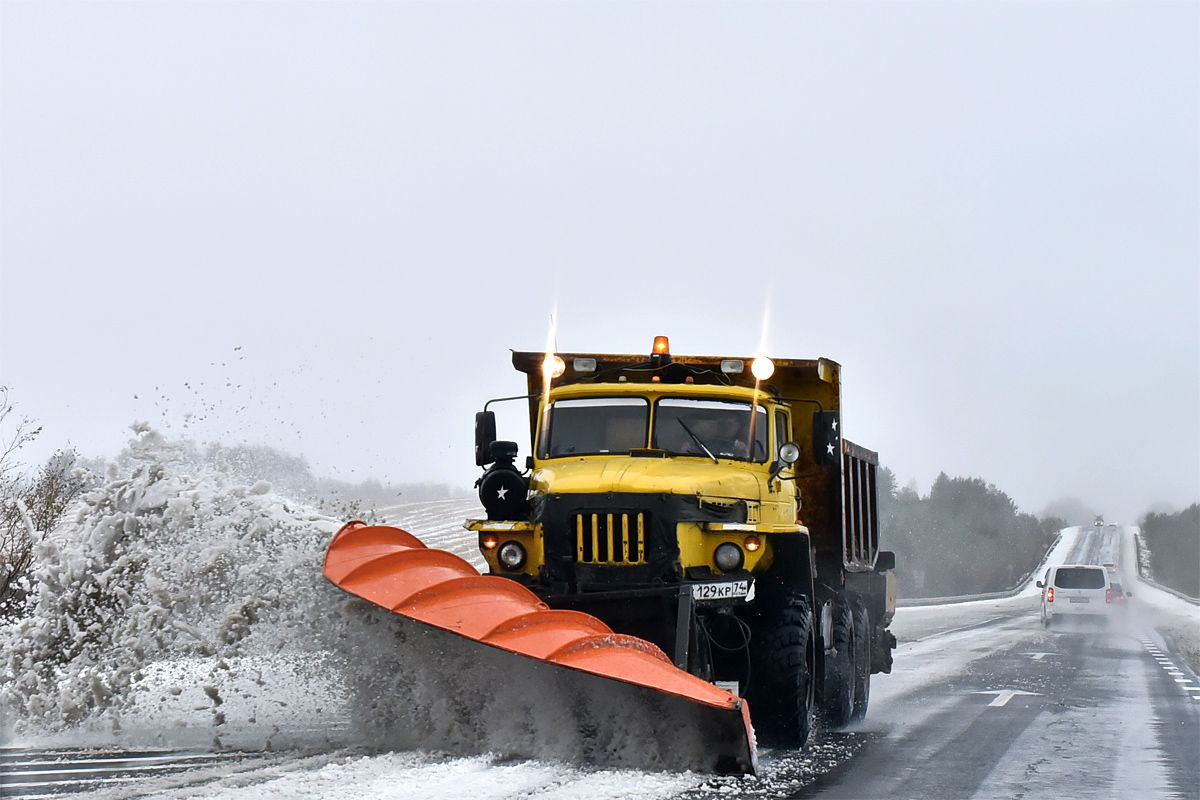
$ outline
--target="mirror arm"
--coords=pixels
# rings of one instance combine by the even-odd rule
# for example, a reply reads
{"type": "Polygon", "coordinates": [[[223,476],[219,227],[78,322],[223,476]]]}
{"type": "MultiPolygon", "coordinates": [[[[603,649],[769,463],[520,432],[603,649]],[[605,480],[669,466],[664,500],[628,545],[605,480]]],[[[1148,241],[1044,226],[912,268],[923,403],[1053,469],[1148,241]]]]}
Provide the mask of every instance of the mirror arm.
{"type": "Polygon", "coordinates": [[[488,407],[491,403],[523,399],[529,399],[539,397],[539,394],[530,394],[524,395],[498,398],[494,398],[486,402],[484,406],[484,411],[488,411],[488,407]]]}

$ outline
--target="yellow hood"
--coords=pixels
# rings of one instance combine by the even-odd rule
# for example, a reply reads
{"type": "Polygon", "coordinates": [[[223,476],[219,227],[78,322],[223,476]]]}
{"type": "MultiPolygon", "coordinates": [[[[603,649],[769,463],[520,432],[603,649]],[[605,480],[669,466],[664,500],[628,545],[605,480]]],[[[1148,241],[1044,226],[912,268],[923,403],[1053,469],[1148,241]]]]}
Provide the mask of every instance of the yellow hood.
{"type": "Polygon", "coordinates": [[[701,461],[697,459],[673,459],[629,457],[612,458],[554,462],[538,469],[531,475],[531,488],[538,493],[604,493],[611,492],[662,493],[711,496],[761,501],[767,475],[765,465],[756,469],[750,466],[740,467],[701,461]]]}

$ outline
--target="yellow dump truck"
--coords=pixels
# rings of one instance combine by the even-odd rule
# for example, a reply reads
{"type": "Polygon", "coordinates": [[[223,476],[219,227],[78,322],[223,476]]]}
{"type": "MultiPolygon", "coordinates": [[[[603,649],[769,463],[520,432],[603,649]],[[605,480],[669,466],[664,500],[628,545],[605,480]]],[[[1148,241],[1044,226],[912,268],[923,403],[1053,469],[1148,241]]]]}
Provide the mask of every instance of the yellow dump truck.
{"type": "Polygon", "coordinates": [[[876,485],[877,454],[842,438],[840,365],[832,361],[671,355],[667,338],[658,336],[649,355],[514,352],[513,363],[526,377],[524,394],[490,400],[476,416],[475,457],[484,472],[476,485],[488,519],[468,521],[492,573],[521,583],[552,608],[586,611],[617,631],[655,643],[682,669],[745,697],[759,738],[783,746],[803,746],[816,713],[838,727],[866,714],[871,673],[890,672],[895,639],[888,630],[895,608],[894,554],[879,549],[876,485]],[[497,439],[494,402],[527,401],[531,451],[519,465],[517,443],[497,439]]]}

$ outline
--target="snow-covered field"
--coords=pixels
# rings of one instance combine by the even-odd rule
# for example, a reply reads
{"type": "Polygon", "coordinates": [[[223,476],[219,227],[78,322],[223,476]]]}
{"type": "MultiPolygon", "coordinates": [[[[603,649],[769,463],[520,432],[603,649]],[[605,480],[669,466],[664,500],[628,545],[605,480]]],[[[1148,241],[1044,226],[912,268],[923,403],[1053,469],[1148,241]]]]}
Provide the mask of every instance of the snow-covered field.
{"type": "MultiPolygon", "coordinates": [[[[455,670],[434,658],[403,662],[386,622],[326,582],[319,571],[324,547],[341,523],[276,494],[268,483],[240,478],[223,465],[187,463],[178,446],[146,428],[135,444],[136,465],[126,474],[112,467],[104,485],[87,495],[65,523],[38,542],[40,594],[32,617],[4,633],[4,662],[0,682],[5,742],[28,747],[147,747],[290,752],[286,760],[209,773],[202,784],[173,777],[140,778],[135,785],[98,790],[93,796],[291,798],[335,796],[348,798],[541,797],[585,798],[718,796],[737,783],[739,795],[753,794],[756,779],[724,779],[687,773],[580,766],[584,754],[557,761],[512,758],[498,742],[438,721],[437,704],[453,700],[420,694],[422,670],[455,670]],[[398,711],[402,723],[381,728],[372,714],[382,708],[398,711]],[[428,702],[434,710],[417,713],[410,706],[428,702]]],[[[946,658],[946,643],[999,618],[1036,613],[1039,591],[1031,585],[1011,598],[900,609],[892,629],[900,641],[894,673],[873,678],[872,699],[884,702],[960,669],[986,647],[959,646],[946,658]]],[[[474,542],[461,523],[479,512],[474,499],[411,503],[375,510],[381,521],[408,529],[432,547],[447,549],[482,567],[474,542]]],[[[1167,629],[1194,661],[1200,645],[1197,607],[1127,576],[1139,617],[1167,629]]],[[[787,794],[789,777],[834,765],[851,753],[832,736],[802,754],[762,754],[774,777],[760,783],[764,795],[787,794]]],[[[1080,532],[1067,530],[1048,563],[1064,560],[1080,532]]],[[[1121,563],[1135,563],[1126,551],[1121,563]]]]}

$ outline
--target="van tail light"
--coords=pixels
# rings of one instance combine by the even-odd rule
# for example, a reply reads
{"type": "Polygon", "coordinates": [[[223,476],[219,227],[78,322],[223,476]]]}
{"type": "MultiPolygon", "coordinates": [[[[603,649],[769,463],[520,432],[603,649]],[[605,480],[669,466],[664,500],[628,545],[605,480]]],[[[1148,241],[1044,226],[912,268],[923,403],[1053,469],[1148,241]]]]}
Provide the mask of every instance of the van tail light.
{"type": "Polygon", "coordinates": [[[1047,587],[1047,596],[1046,598],[1047,602],[1053,602],[1054,598],[1054,587],[1047,587]]]}
{"type": "Polygon", "coordinates": [[[1112,590],[1110,589],[1106,589],[1106,603],[1111,603],[1112,601],[1112,590]]]}

